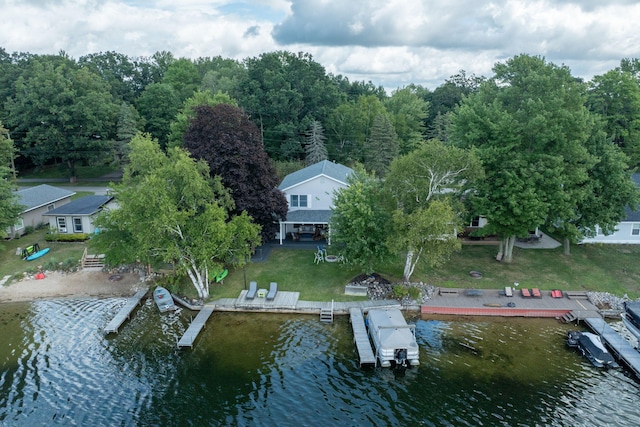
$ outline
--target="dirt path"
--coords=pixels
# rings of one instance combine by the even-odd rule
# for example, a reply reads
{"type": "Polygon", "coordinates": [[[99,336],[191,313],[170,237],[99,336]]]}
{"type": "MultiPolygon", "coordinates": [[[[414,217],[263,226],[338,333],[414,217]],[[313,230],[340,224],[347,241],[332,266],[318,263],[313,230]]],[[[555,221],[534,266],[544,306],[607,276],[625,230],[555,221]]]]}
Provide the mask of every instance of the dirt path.
{"type": "Polygon", "coordinates": [[[13,283],[9,282],[0,287],[0,302],[7,302],[30,301],[40,299],[66,297],[76,297],[97,296],[101,297],[116,296],[130,296],[143,287],[144,283],[137,274],[121,274],[115,277],[103,272],[81,271],[75,273],[65,274],[57,272],[47,273],[44,279],[30,279],[13,283]]]}

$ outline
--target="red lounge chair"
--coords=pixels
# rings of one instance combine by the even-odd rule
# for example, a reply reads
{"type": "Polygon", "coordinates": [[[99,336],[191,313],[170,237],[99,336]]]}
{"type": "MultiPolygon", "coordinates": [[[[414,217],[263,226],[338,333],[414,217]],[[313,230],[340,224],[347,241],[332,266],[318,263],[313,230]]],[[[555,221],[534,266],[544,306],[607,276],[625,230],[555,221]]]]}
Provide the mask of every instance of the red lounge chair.
{"type": "Polygon", "coordinates": [[[562,298],[563,296],[562,291],[560,290],[552,290],[551,292],[551,296],[554,298],[562,298]]]}
{"type": "Polygon", "coordinates": [[[522,288],[521,291],[522,297],[527,297],[525,298],[531,297],[531,293],[530,293],[529,289],[525,288],[522,288]]]}
{"type": "Polygon", "coordinates": [[[541,294],[539,289],[537,288],[533,288],[532,291],[533,297],[537,298],[541,298],[541,294]]]}

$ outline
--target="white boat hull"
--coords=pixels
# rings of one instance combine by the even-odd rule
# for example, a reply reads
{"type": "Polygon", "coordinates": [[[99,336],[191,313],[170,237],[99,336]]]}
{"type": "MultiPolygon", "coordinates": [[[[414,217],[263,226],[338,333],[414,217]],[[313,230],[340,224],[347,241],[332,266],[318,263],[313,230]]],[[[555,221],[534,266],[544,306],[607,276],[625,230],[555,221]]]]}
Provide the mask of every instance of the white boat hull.
{"type": "Polygon", "coordinates": [[[367,320],[368,332],[373,345],[376,358],[382,367],[390,367],[393,365],[405,365],[419,366],[419,349],[415,337],[415,325],[408,325],[399,309],[371,309],[367,315],[367,320]]]}

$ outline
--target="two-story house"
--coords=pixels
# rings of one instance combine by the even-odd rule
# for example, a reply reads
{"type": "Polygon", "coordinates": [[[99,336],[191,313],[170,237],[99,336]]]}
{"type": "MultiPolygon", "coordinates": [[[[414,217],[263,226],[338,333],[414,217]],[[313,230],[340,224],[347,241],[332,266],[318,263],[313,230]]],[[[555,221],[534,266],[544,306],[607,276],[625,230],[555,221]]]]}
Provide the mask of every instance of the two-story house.
{"type": "Polygon", "coordinates": [[[280,231],[277,236],[281,245],[285,239],[317,241],[326,240],[330,245],[330,235],[328,226],[333,207],[333,199],[335,190],[348,187],[348,176],[354,171],[350,168],[330,161],[325,160],[302,169],[286,176],[278,187],[286,196],[289,207],[286,220],[280,222],[280,231]]]}

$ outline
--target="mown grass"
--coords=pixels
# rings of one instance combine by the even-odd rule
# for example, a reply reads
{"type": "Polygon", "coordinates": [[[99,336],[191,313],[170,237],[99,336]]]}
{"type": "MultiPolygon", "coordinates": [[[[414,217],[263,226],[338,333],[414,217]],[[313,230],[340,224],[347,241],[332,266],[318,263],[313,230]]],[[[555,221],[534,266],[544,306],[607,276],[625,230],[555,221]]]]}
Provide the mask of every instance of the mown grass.
{"type": "MultiPolygon", "coordinates": [[[[574,245],[569,256],[563,255],[562,249],[514,249],[514,261],[510,265],[495,261],[496,247],[486,246],[465,246],[445,264],[435,269],[418,267],[411,280],[427,283],[442,287],[497,289],[519,282],[521,287],[537,287],[544,290],[554,289],[600,291],[633,298],[640,296],[640,245],[574,245]],[[482,272],[482,279],[476,279],[469,275],[471,270],[482,272]]],[[[249,263],[245,268],[231,271],[222,283],[215,283],[210,286],[211,299],[234,298],[252,281],[256,281],[259,287],[268,289],[271,281],[277,282],[279,290],[300,292],[300,298],[311,301],[358,300],[363,297],[344,296],[344,286],[353,278],[362,272],[357,267],[336,263],[326,263],[314,264],[314,250],[285,249],[275,248],[264,262],[249,263]]],[[[52,259],[62,262],[72,259],[79,260],[85,247],[85,243],[58,243],[49,245],[44,240],[44,229],[19,239],[1,242],[3,248],[0,252],[0,277],[7,275],[17,276],[52,259]],[[24,261],[15,253],[17,247],[23,247],[37,242],[42,247],[51,247],[51,252],[37,264],[24,261]]],[[[375,271],[394,283],[401,280],[403,260],[398,258],[388,260],[375,271]]],[[[195,298],[195,290],[185,276],[172,285],[173,290],[195,298]]]]}
{"type": "Polygon", "coordinates": [[[46,268],[61,263],[68,265],[77,263],[81,259],[86,243],[49,243],[45,241],[45,237],[46,229],[41,229],[17,239],[0,241],[0,278],[8,275],[16,278],[22,276],[23,272],[28,272],[32,273],[37,272],[37,267],[40,265],[46,268]],[[30,261],[23,260],[21,256],[16,254],[17,248],[23,248],[38,243],[41,249],[48,247],[50,248],[50,252],[38,260],[30,261]]]}

